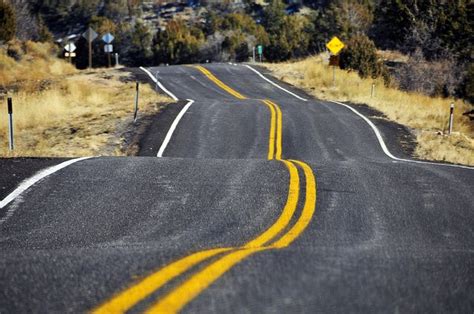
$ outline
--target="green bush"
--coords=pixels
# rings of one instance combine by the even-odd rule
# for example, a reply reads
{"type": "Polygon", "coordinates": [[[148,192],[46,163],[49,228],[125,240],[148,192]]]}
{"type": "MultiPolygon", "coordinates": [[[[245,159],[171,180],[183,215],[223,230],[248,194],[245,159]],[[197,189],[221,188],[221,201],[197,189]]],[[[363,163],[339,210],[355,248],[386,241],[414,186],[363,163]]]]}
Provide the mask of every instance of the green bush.
{"type": "Polygon", "coordinates": [[[389,84],[389,75],[383,63],[378,60],[376,47],[373,41],[372,41],[365,35],[356,35],[347,41],[347,47],[341,52],[340,61],[341,68],[357,71],[362,78],[370,77],[375,78],[383,76],[386,84],[389,84]]]}
{"type": "Polygon", "coordinates": [[[15,14],[11,6],[4,2],[0,2],[0,42],[7,42],[14,38],[16,31],[16,21],[15,14]]]}

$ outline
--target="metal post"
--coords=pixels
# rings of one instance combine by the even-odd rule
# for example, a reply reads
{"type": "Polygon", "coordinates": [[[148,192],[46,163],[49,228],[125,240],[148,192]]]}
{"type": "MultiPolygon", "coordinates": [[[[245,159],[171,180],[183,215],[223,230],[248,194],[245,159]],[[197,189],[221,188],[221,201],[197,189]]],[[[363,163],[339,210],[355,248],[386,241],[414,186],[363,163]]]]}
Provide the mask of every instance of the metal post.
{"type": "Polygon", "coordinates": [[[333,66],[333,85],[335,88],[336,84],[336,68],[337,67],[333,66]]]}
{"type": "Polygon", "coordinates": [[[111,54],[109,51],[107,54],[108,64],[108,68],[112,67],[111,66],[111,54]]]}
{"type": "Polygon", "coordinates": [[[93,68],[92,67],[92,43],[93,42],[89,41],[89,57],[88,55],[89,59],[89,69],[93,68]]]}
{"type": "Polygon", "coordinates": [[[262,53],[259,54],[260,58],[260,63],[262,63],[262,53]]]}
{"type": "Polygon", "coordinates": [[[14,149],[14,143],[13,124],[13,119],[12,98],[10,97],[8,97],[8,105],[9,123],[9,147],[12,152],[14,149]]]}
{"type": "Polygon", "coordinates": [[[453,116],[454,112],[454,103],[451,103],[450,108],[449,126],[449,134],[451,134],[453,129],[453,123],[454,123],[453,119],[454,115],[453,116]]]}
{"type": "Polygon", "coordinates": [[[372,83],[371,92],[371,98],[373,98],[375,94],[375,83],[372,83]]]}
{"type": "Polygon", "coordinates": [[[119,65],[119,57],[118,53],[115,53],[115,66],[118,67],[119,65]]]}
{"type": "Polygon", "coordinates": [[[135,104],[134,121],[135,122],[136,122],[138,113],[138,109],[139,93],[139,82],[136,82],[136,91],[135,104]]]}
{"type": "Polygon", "coordinates": [[[255,63],[256,61],[256,47],[255,46],[253,47],[252,62],[255,63]]]}

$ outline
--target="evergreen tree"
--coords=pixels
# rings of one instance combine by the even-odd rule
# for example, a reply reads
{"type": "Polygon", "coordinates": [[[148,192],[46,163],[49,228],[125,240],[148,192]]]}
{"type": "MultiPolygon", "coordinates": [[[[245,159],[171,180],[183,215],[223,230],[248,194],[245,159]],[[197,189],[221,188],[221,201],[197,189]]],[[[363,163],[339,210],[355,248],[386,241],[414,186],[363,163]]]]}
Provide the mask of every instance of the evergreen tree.
{"type": "Polygon", "coordinates": [[[0,2],[0,42],[7,42],[14,38],[16,31],[16,23],[15,14],[11,6],[4,2],[0,2]]]}
{"type": "Polygon", "coordinates": [[[340,54],[340,60],[341,68],[346,69],[351,69],[357,71],[360,76],[364,78],[370,77],[375,78],[384,74],[383,64],[378,61],[376,46],[366,35],[356,35],[346,42],[347,46],[340,54]]]}
{"type": "Polygon", "coordinates": [[[131,65],[136,66],[148,65],[152,56],[151,46],[152,42],[152,36],[149,30],[141,21],[136,23],[131,35],[131,43],[129,52],[131,65]]]}
{"type": "Polygon", "coordinates": [[[376,42],[378,46],[383,49],[396,49],[401,47],[414,26],[416,21],[415,17],[404,0],[386,0],[379,3],[375,11],[375,20],[371,32],[371,36],[376,42]]]}

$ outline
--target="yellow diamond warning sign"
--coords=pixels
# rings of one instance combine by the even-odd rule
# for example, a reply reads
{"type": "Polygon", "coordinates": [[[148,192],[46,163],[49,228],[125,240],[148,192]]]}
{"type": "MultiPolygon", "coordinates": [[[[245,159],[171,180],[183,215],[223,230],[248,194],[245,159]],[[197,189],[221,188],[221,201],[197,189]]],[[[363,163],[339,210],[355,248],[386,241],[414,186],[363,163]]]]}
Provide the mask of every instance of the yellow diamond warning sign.
{"type": "Polygon", "coordinates": [[[326,46],[330,51],[332,54],[337,55],[345,46],[343,42],[337,37],[333,37],[326,45],[326,46]]]}

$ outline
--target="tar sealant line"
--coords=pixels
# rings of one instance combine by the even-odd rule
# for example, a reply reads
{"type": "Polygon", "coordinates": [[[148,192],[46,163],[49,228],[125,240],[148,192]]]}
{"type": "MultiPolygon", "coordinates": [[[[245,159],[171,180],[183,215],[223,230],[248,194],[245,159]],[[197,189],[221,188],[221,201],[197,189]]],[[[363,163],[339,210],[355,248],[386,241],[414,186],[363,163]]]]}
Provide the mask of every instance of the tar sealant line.
{"type": "MultiPolygon", "coordinates": [[[[340,102],[334,101],[329,101],[331,102],[345,107],[349,109],[354,113],[359,116],[372,128],[383,151],[387,156],[393,160],[412,163],[433,165],[438,166],[461,168],[465,169],[474,170],[474,167],[459,165],[439,163],[433,162],[404,159],[396,157],[392,154],[387,147],[379,130],[370,120],[355,109],[350,106],[340,102]]],[[[304,101],[308,101],[307,100],[285,89],[273,82],[268,79],[259,72],[250,66],[248,65],[244,65],[247,67],[259,75],[259,76],[273,85],[297,98],[304,101]]]]}
{"type": "Polygon", "coordinates": [[[163,84],[148,70],[143,67],[141,67],[139,68],[147,74],[148,74],[151,79],[168,95],[174,100],[177,101],[179,100],[176,96],[163,86],[163,84]]]}
{"type": "MultiPolygon", "coordinates": [[[[50,167],[40,171],[33,176],[25,180],[11,193],[3,199],[0,203],[0,210],[6,206],[13,201],[19,196],[32,186],[41,180],[50,175],[62,169],[80,161],[88,159],[93,157],[83,157],[66,161],[57,165],[50,167]]],[[[15,207],[9,209],[4,217],[0,219],[0,225],[6,221],[14,213],[15,207]]]]}
{"type": "Polygon", "coordinates": [[[275,83],[267,78],[262,74],[258,71],[249,65],[244,65],[248,68],[254,72],[259,76],[274,86],[297,98],[301,100],[306,102],[308,100],[302,97],[301,97],[294,93],[286,89],[275,83]]]}
{"type": "Polygon", "coordinates": [[[186,112],[189,108],[194,102],[194,100],[188,99],[188,102],[183,108],[173,122],[158,152],[157,157],[163,157],[163,154],[173,135],[173,134],[177,127],[180,121],[186,112]]]}

